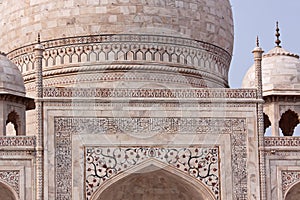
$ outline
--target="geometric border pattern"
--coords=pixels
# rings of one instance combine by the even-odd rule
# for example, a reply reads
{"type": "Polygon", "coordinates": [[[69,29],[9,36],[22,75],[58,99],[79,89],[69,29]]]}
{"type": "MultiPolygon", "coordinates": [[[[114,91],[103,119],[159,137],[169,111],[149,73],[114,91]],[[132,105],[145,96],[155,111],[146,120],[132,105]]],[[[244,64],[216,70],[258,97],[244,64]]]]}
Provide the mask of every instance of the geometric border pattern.
{"type": "Polygon", "coordinates": [[[185,134],[229,134],[231,138],[232,152],[231,158],[232,162],[233,195],[232,200],[246,200],[248,191],[247,188],[247,157],[246,134],[246,120],[242,118],[195,118],[178,118],[174,117],[158,118],[131,118],[85,117],[55,117],[54,121],[55,135],[55,180],[56,184],[55,195],[57,200],[72,199],[72,134],[126,134],[128,129],[133,131],[137,128],[144,131],[146,133],[154,134],[158,133],[163,134],[172,134],[176,133],[185,134]]]}

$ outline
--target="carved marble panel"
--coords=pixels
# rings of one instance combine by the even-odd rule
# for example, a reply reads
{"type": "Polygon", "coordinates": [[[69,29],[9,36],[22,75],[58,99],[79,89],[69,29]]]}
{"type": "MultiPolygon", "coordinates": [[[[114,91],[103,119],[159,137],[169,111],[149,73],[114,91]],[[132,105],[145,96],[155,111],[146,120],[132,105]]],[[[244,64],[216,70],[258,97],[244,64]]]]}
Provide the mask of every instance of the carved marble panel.
{"type": "MultiPolygon", "coordinates": [[[[248,191],[247,186],[247,159],[246,136],[246,120],[242,118],[178,118],[174,117],[158,118],[103,118],[93,118],[55,117],[55,166],[56,170],[55,175],[56,188],[55,192],[57,200],[68,199],[72,199],[72,135],[77,134],[126,134],[130,132],[137,134],[141,133],[146,134],[154,134],[158,133],[163,134],[175,134],[228,134],[231,138],[232,153],[231,154],[232,165],[233,191],[232,200],[238,200],[247,199],[247,195],[248,191]]],[[[97,155],[92,151],[88,151],[93,156],[97,155]]],[[[161,151],[158,148],[156,152],[161,151]]]]}

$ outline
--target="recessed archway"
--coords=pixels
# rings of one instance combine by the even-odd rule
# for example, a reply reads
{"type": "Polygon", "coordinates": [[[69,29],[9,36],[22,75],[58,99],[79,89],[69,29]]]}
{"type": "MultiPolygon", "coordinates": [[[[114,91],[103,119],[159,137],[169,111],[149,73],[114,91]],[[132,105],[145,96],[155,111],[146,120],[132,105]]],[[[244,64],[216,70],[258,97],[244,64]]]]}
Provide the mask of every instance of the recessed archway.
{"type": "Polygon", "coordinates": [[[300,182],[297,183],[289,189],[287,193],[286,194],[285,200],[299,200],[300,198],[300,182]]]}
{"type": "Polygon", "coordinates": [[[1,182],[0,183],[0,199],[3,200],[17,200],[17,198],[15,193],[12,189],[11,190],[9,186],[1,182]]]}
{"type": "Polygon", "coordinates": [[[209,189],[204,185],[200,182],[192,177],[172,167],[162,167],[155,164],[151,164],[132,172],[128,172],[120,178],[113,178],[106,184],[98,189],[92,197],[91,200],[162,200],[160,199],[169,200],[215,200],[215,198],[209,189]]]}

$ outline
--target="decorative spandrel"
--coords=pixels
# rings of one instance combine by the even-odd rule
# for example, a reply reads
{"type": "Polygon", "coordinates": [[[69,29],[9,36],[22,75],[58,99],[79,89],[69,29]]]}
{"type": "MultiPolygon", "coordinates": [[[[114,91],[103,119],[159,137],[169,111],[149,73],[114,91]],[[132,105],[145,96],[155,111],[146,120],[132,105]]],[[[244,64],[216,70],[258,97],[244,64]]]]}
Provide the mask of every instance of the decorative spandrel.
{"type": "Polygon", "coordinates": [[[85,168],[86,178],[85,182],[86,192],[86,199],[89,200],[92,195],[105,181],[126,170],[141,163],[146,160],[152,158],[171,166],[186,173],[202,182],[210,189],[217,199],[219,199],[220,190],[219,177],[219,147],[209,148],[194,147],[182,148],[172,148],[150,147],[87,147],[85,150],[86,155],[85,168]]]}

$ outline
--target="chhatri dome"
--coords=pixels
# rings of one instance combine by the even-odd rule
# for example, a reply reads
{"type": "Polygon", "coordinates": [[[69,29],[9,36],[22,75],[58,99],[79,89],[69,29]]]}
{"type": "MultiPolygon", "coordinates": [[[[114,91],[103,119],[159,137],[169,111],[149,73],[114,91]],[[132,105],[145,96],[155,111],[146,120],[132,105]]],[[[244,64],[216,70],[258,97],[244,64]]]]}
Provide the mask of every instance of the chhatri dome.
{"type": "MultiPolygon", "coordinates": [[[[262,64],[262,74],[263,92],[264,96],[272,95],[299,94],[300,92],[300,61],[298,55],[290,52],[281,47],[279,37],[280,36],[279,32],[278,23],[277,25],[276,34],[277,38],[275,47],[265,54],[263,55],[262,64]]],[[[242,88],[251,88],[255,87],[255,66],[253,65],[248,71],[243,79],[242,88]]]]}
{"type": "Polygon", "coordinates": [[[26,89],[29,93],[34,90],[33,81],[34,74],[32,53],[37,33],[41,33],[42,43],[45,47],[44,58],[44,86],[51,86],[102,87],[170,87],[174,88],[187,87],[201,88],[205,87],[220,88],[228,87],[228,73],[231,60],[233,45],[233,23],[231,6],[229,0],[169,1],[147,1],[143,0],[109,1],[96,1],[88,0],[84,1],[38,0],[33,1],[3,0],[0,9],[0,22],[1,26],[0,35],[0,45],[3,51],[7,52],[9,58],[18,65],[24,76],[26,89]],[[55,76],[56,80],[51,79],[55,76]]]}
{"type": "Polygon", "coordinates": [[[0,78],[0,94],[12,94],[18,96],[24,97],[25,95],[25,90],[23,78],[21,73],[17,66],[13,63],[2,53],[0,53],[0,73],[1,71],[0,78]]]}

